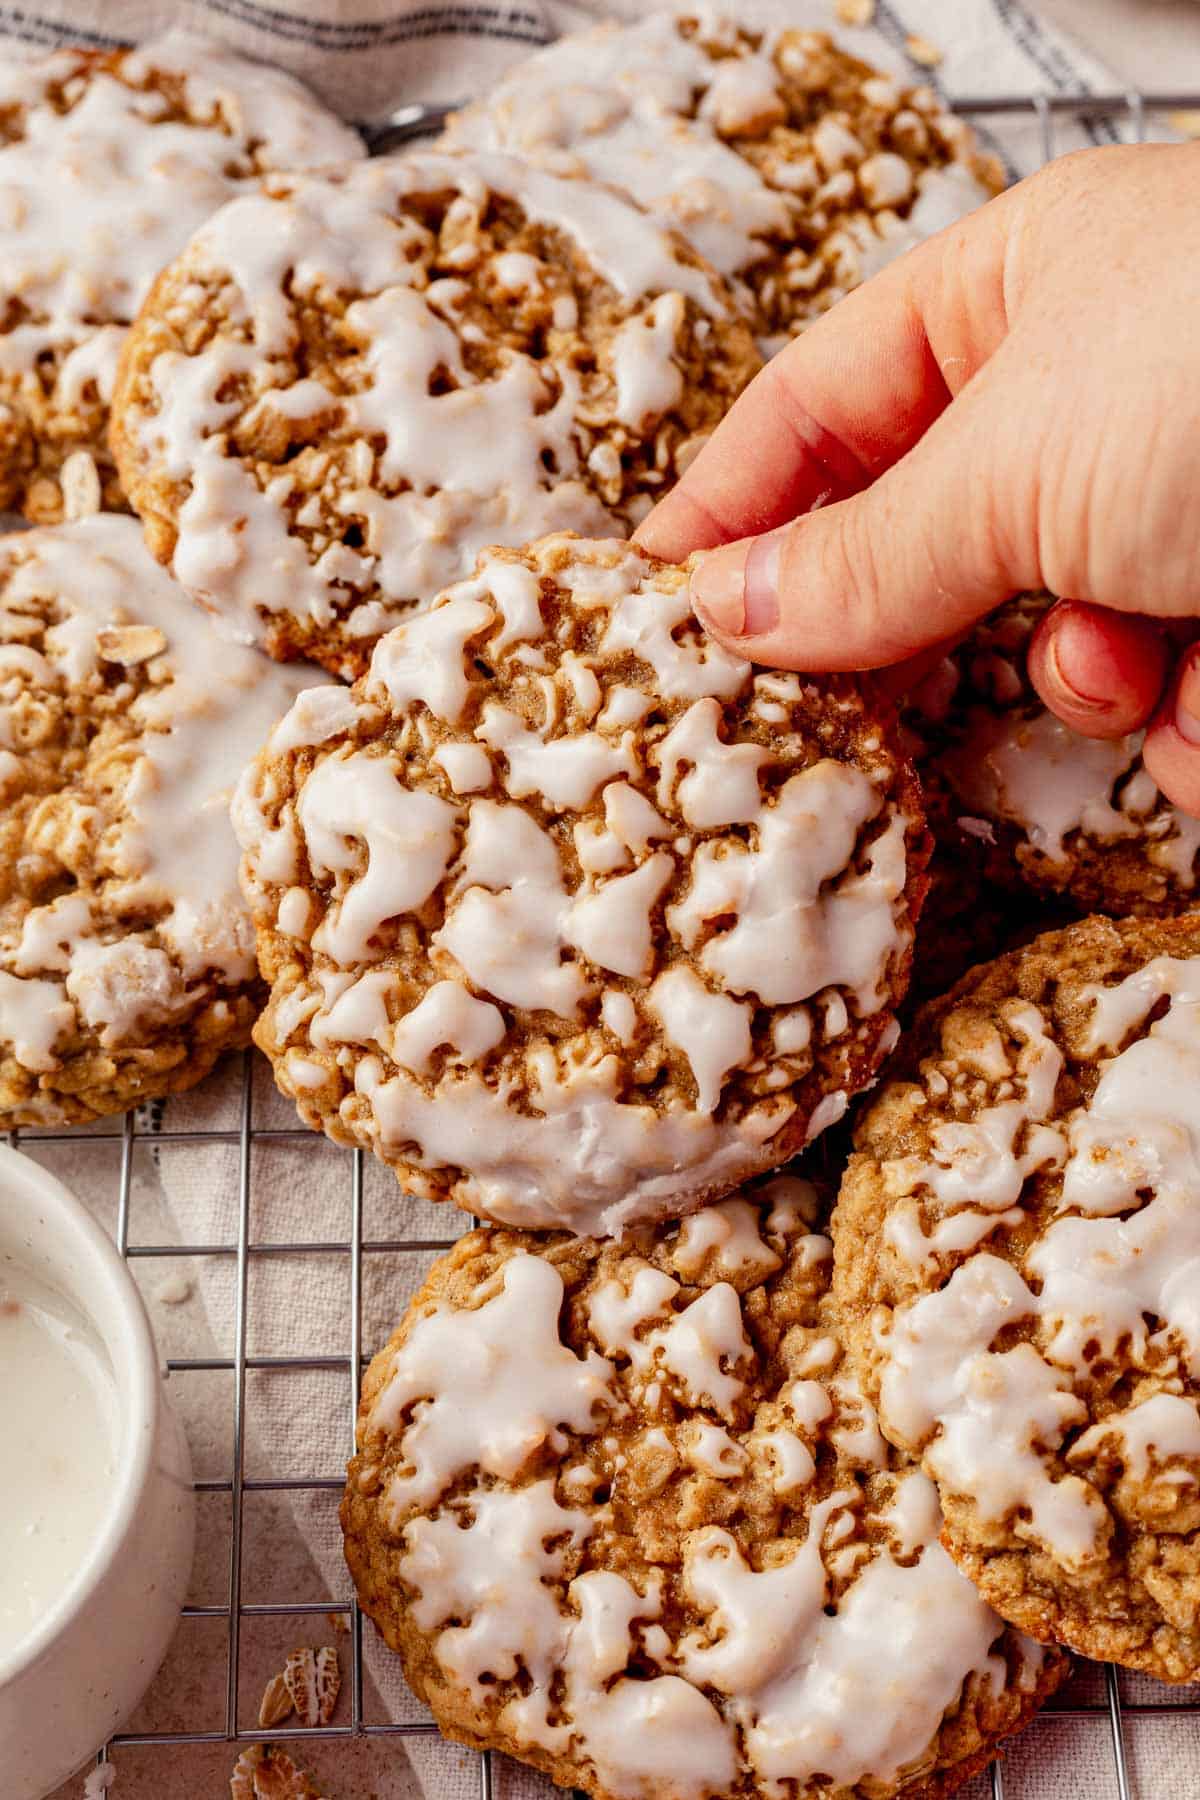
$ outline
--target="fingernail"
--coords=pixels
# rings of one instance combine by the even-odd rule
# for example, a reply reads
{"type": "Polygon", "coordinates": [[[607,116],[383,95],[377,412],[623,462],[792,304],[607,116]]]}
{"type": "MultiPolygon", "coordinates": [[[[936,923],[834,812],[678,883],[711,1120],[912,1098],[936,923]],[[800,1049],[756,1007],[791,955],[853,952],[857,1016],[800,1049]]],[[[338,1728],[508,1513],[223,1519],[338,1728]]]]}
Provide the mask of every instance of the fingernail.
{"type": "Polygon", "coordinates": [[[742,544],[729,545],[700,557],[690,577],[690,596],[694,608],[704,622],[726,636],[759,636],[774,630],[779,620],[778,579],[783,533],[773,531],[753,540],[748,549],[742,544]]]}
{"type": "Polygon", "coordinates": [[[1184,665],[1179,681],[1175,704],[1175,724],[1177,732],[1189,745],[1200,746],[1200,668],[1194,660],[1184,665]]]}
{"type": "Polygon", "coordinates": [[[1069,622],[1065,621],[1057,631],[1050,633],[1046,653],[1046,662],[1050,673],[1063,692],[1077,708],[1088,711],[1101,712],[1112,709],[1112,696],[1089,694],[1083,690],[1077,680],[1069,678],[1062,664],[1060,639],[1064,630],[1071,628],[1069,622]]]}

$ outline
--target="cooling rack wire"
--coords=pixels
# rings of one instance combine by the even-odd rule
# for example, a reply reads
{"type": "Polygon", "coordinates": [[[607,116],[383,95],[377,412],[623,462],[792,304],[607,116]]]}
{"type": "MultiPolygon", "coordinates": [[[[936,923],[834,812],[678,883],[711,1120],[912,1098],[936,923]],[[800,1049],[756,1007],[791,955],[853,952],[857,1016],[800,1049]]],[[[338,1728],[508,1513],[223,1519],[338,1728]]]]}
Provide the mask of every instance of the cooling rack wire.
{"type": "MultiPolygon", "coordinates": [[[[431,1254],[449,1247],[449,1239],[372,1237],[365,1232],[363,1152],[325,1150],[343,1171],[346,1235],[317,1241],[256,1241],[252,1233],[256,1168],[270,1144],[319,1144],[305,1130],[255,1127],[255,1058],[247,1052],[242,1059],[235,1125],[223,1130],[172,1130],[170,1108],[159,1118],[130,1114],[113,1130],[12,1132],[9,1141],[52,1163],[56,1147],[77,1153],[89,1145],[117,1191],[108,1197],[118,1248],[131,1265],[167,1258],[187,1266],[207,1257],[221,1259],[234,1271],[234,1317],[231,1355],[164,1359],[171,1387],[205,1375],[223,1376],[231,1388],[228,1475],[196,1480],[197,1495],[228,1504],[227,1543],[221,1556],[223,1597],[215,1603],[185,1605],[180,1631],[203,1624],[221,1634],[226,1667],[222,1721],[206,1729],[136,1729],[117,1736],[97,1757],[112,1760],[119,1783],[124,1752],[282,1740],[303,1746],[303,1740],[436,1737],[431,1721],[370,1718],[364,1706],[363,1622],[353,1595],[313,1598],[305,1594],[267,1601],[245,1599],[247,1502],[265,1494],[326,1495],[331,1507],[342,1484],[339,1476],[314,1472],[263,1478],[247,1472],[247,1382],[258,1373],[318,1373],[344,1381],[344,1415],[328,1448],[332,1467],[352,1450],[359,1373],[375,1344],[364,1345],[363,1272],[368,1257],[413,1258],[422,1269],[431,1254]],[[332,1723],[304,1731],[287,1725],[261,1730],[243,1688],[243,1634],[259,1620],[319,1618],[323,1638],[332,1615],[348,1623],[341,1656],[350,1662],[342,1700],[332,1723]],[[265,1259],[321,1256],[348,1263],[349,1317],[346,1347],[340,1355],[251,1355],[252,1270],[265,1259]],[[141,1241],[135,1214],[135,1158],[183,1146],[228,1145],[236,1157],[235,1232],[228,1241],[186,1243],[141,1241]]],[[[1200,1697],[1172,1698],[1173,1690],[1130,1681],[1111,1666],[1094,1670],[1093,1684],[1048,1705],[1029,1729],[1034,1735],[1052,1733],[1068,1720],[1087,1720],[1106,1740],[1114,1800],[1190,1800],[1177,1789],[1168,1793],[1143,1774],[1135,1788],[1126,1749],[1126,1722],[1147,1717],[1171,1721],[1177,1730],[1200,1718],[1200,1697]]],[[[1100,94],[1077,92],[992,97],[948,103],[979,124],[1034,118],[1044,161],[1055,155],[1056,123],[1063,119],[1140,140],[1163,135],[1169,113],[1200,111],[1200,94],[1132,91],[1100,94]]],[[[373,152],[438,129],[442,109],[406,107],[366,133],[373,152]]],[[[500,1800],[502,1761],[486,1752],[478,1756],[478,1800],[500,1800]]],[[[1018,1775],[994,1763],[988,1773],[992,1800],[1025,1800],[1018,1775]]]]}

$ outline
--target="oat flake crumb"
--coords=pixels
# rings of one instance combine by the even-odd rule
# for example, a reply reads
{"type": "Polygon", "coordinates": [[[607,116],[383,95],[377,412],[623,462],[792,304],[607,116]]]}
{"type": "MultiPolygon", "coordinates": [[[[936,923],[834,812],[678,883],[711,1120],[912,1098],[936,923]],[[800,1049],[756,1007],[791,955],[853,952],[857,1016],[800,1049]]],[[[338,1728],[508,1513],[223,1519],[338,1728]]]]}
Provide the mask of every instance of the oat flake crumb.
{"type": "Polygon", "coordinates": [[[103,1800],[115,1783],[116,1771],[112,1763],[106,1760],[93,1768],[86,1777],[83,1790],[83,1800],[103,1800]]]}
{"type": "Polygon", "coordinates": [[[303,1770],[299,1769],[284,1752],[273,1746],[254,1744],[240,1755],[230,1778],[231,1800],[322,1800],[320,1793],[303,1770]]]}
{"type": "Polygon", "coordinates": [[[867,26],[873,22],[875,11],[875,0],[834,0],[834,11],[838,20],[845,24],[855,26],[867,26]]]}
{"type": "Polygon", "coordinates": [[[941,63],[944,57],[944,51],[929,40],[916,34],[910,34],[905,41],[905,48],[910,59],[924,67],[935,67],[941,63]]]}
{"type": "Polygon", "coordinates": [[[67,520],[76,520],[92,516],[100,512],[102,505],[102,493],[99,473],[93,456],[85,449],[68,454],[62,465],[60,476],[64,515],[67,520]]]}
{"type": "Polygon", "coordinates": [[[269,1729],[283,1722],[294,1711],[292,1698],[284,1675],[280,1673],[272,1677],[264,1690],[258,1711],[257,1721],[260,1728],[269,1729]]]}
{"type": "Polygon", "coordinates": [[[341,1682],[339,1657],[335,1647],[325,1646],[315,1651],[307,1647],[296,1649],[289,1655],[283,1677],[294,1708],[302,1724],[309,1728],[328,1724],[335,1709],[341,1682]]]}
{"type": "Polygon", "coordinates": [[[155,1291],[155,1297],[162,1304],[172,1306],[183,1304],[191,1298],[194,1290],[192,1282],[186,1276],[176,1275],[164,1280],[155,1291]]]}

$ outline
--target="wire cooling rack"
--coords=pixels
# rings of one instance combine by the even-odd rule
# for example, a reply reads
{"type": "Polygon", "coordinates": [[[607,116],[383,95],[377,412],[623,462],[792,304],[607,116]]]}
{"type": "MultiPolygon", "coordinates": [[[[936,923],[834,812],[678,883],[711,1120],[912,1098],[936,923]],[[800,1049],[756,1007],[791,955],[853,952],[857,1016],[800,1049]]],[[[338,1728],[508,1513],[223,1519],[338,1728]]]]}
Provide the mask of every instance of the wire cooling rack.
{"type": "MultiPolygon", "coordinates": [[[[38,1153],[59,1146],[104,1146],[117,1160],[114,1237],[131,1265],[156,1259],[227,1259],[236,1276],[232,1355],[167,1359],[165,1366],[172,1379],[213,1372],[231,1378],[232,1389],[230,1474],[196,1481],[197,1494],[229,1498],[226,1590],[220,1602],[184,1606],[183,1619],[213,1621],[223,1633],[227,1664],[223,1724],[207,1729],[134,1730],[118,1735],[97,1757],[113,1761],[119,1781],[122,1752],[138,1748],[373,1738],[437,1737],[434,1725],[425,1719],[377,1722],[365,1716],[362,1618],[353,1595],[315,1599],[303,1594],[261,1603],[243,1598],[246,1498],[271,1493],[337,1493],[341,1479],[315,1473],[262,1479],[247,1475],[247,1377],[259,1371],[325,1372],[345,1379],[344,1423],[330,1453],[335,1462],[352,1451],[360,1371],[374,1346],[363,1347],[363,1271],[367,1258],[383,1254],[420,1257],[448,1248],[452,1239],[371,1237],[364,1233],[364,1163],[360,1151],[335,1152],[344,1182],[347,1236],[315,1241],[255,1241],[251,1228],[256,1157],[270,1143],[315,1143],[305,1130],[255,1126],[254,1054],[242,1058],[236,1125],[222,1130],[173,1130],[170,1106],[161,1121],[130,1114],[116,1128],[71,1132],[15,1131],[8,1140],[38,1153]],[[243,1631],[254,1619],[338,1615],[348,1621],[348,1718],[307,1730],[288,1725],[264,1730],[248,1717],[241,1683],[243,1631]],[[215,1242],[141,1242],[132,1228],[135,1154],[187,1144],[229,1145],[236,1153],[236,1230],[230,1239],[215,1242]],[[283,1256],[345,1258],[349,1276],[348,1335],[342,1355],[249,1355],[252,1268],[259,1260],[283,1256]]],[[[1079,1699],[1052,1700],[1029,1729],[1034,1734],[1051,1733],[1066,1720],[1090,1720],[1106,1739],[1115,1800],[1195,1800],[1177,1787],[1168,1792],[1143,1778],[1135,1789],[1126,1752],[1126,1721],[1146,1717],[1170,1721],[1200,1720],[1200,1698],[1171,1698],[1172,1690],[1134,1681],[1105,1666],[1079,1699]]],[[[1038,123],[1044,160],[1054,156],[1056,123],[1064,117],[1090,128],[1095,137],[1121,134],[1138,140],[1162,134],[1159,125],[1172,112],[1200,112],[1200,93],[1055,93],[947,102],[963,115],[983,121],[1032,117],[1038,123]]],[[[408,107],[366,133],[374,151],[439,128],[446,109],[408,107]]],[[[477,1758],[479,1800],[495,1800],[500,1765],[488,1751],[477,1758]]],[[[989,1771],[992,1800],[1022,1800],[996,1762],[989,1771]]]]}

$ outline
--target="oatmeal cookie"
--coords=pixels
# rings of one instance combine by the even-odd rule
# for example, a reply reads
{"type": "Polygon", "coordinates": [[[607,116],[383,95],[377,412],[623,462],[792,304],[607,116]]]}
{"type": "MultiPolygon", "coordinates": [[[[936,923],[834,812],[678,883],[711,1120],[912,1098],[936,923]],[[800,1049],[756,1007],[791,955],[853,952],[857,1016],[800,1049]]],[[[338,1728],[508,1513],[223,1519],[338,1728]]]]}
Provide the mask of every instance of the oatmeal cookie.
{"type": "Polygon", "coordinates": [[[835,1216],[835,1302],[842,1331],[890,1441],[917,1457],[937,1485],[947,1525],[942,1541],[998,1612],[1033,1635],[1176,1682],[1200,1678],[1200,1062],[1200,914],[1169,921],[1080,921],[974,972],[922,1018],[899,1073],[863,1115],[835,1216]]]}
{"type": "Polygon", "coordinates": [[[113,434],[122,477],[145,524],[150,545],[194,597],[279,658],[308,654],[342,676],[362,674],[378,636],[437,589],[468,574],[485,545],[522,543],[558,528],[624,536],[679,473],[760,363],[727,289],[687,246],[617,193],[536,170],[505,156],[427,154],[390,158],[299,180],[278,178],[217,214],[155,286],[124,355],[113,434]]]}
{"type": "Polygon", "coordinates": [[[227,813],[229,792],[254,750],[303,685],[303,676],[222,640],[148,555],[135,520],[110,515],[0,538],[0,1115],[5,1125],[77,1123],[195,1083],[225,1048],[247,1042],[259,998],[253,928],[237,887],[237,848],[227,813]]]}
{"type": "Polygon", "coordinates": [[[0,206],[4,251],[0,274],[0,507],[48,524],[64,516],[63,467],[74,456],[67,478],[90,458],[105,506],[125,504],[107,442],[108,415],[120,346],[155,277],[213,211],[269,171],[362,156],[362,141],[288,75],[240,59],[199,35],[176,30],[136,50],[102,51],[75,47],[27,55],[7,44],[0,62],[0,206]]]}
{"type": "Polygon", "coordinates": [[[244,782],[234,811],[270,1000],[255,1035],[305,1120],[341,1142],[368,1145],[393,1167],[404,1188],[507,1223],[605,1233],[633,1220],[679,1213],[786,1159],[845,1111],[895,1041],[926,847],[915,777],[894,744],[892,722],[845,676],[821,683],[754,670],[705,638],[689,613],[686,572],[621,543],[563,535],[518,551],[485,552],[476,574],[380,641],[365,679],[301,696],[244,782]]]}
{"type": "Polygon", "coordinates": [[[558,169],[618,183],[682,232],[720,272],[733,280],[767,351],[771,350],[886,263],[991,197],[1003,183],[998,166],[976,154],[968,127],[945,111],[927,87],[907,88],[841,49],[824,33],[793,29],[749,30],[728,17],[688,18],[666,9],[630,25],[612,21],[560,40],[517,65],[486,98],[450,118],[444,143],[509,150],[558,169]]]}
{"type": "Polygon", "coordinates": [[[1061,1679],[1065,1661],[1003,1626],[939,1546],[936,1494],[925,1476],[886,1446],[848,1369],[825,1303],[831,1244],[813,1229],[815,1193],[807,1181],[786,1176],[667,1228],[644,1228],[615,1243],[495,1229],[474,1231],[435,1265],[400,1329],[368,1369],[342,1510],[346,1555],[361,1600],[447,1736],[480,1748],[495,1746],[602,1800],[792,1795],[797,1800],[945,1796],[983,1764],[1061,1679]]]}
{"type": "Polygon", "coordinates": [[[908,722],[919,743],[914,752],[930,797],[930,812],[941,854],[965,870],[976,870],[986,886],[1028,891],[1077,913],[1096,911],[1119,917],[1172,915],[1195,903],[1200,858],[1200,822],[1184,814],[1163,796],[1141,762],[1142,732],[1111,741],[1081,737],[1046,708],[1027,677],[1026,654],[1034,629],[1054,598],[1047,594],[1025,594],[990,616],[927,678],[909,706],[908,722]]]}

